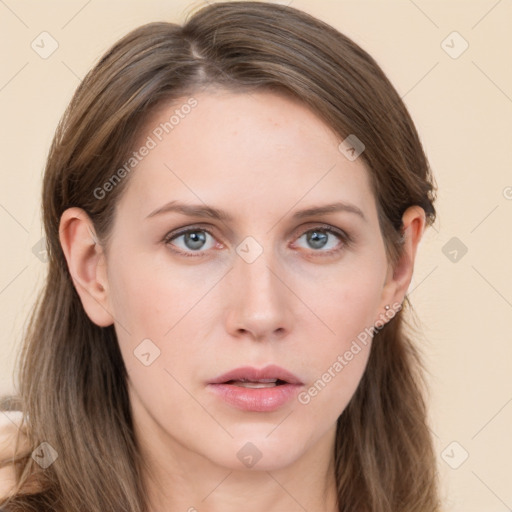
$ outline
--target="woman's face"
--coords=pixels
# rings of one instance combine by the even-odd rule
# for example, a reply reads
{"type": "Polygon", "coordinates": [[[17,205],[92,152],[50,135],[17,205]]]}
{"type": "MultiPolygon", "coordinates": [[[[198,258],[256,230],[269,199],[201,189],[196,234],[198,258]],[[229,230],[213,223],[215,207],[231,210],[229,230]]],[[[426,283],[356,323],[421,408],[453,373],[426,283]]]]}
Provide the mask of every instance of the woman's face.
{"type": "Polygon", "coordinates": [[[219,90],[200,93],[159,111],[141,135],[136,165],[119,203],[104,265],[98,266],[98,278],[103,284],[109,321],[91,318],[98,323],[114,323],[126,369],[135,425],[143,443],[150,452],[191,457],[233,469],[256,466],[265,471],[287,466],[308,453],[332,453],[336,422],[352,397],[364,372],[371,344],[371,327],[385,315],[385,305],[400,302],[403,297],[394,283],[378,221],[376,204],[363,160],[339,149],[340,139],[304,105],[271,92],[237,93],[219,90]]]}

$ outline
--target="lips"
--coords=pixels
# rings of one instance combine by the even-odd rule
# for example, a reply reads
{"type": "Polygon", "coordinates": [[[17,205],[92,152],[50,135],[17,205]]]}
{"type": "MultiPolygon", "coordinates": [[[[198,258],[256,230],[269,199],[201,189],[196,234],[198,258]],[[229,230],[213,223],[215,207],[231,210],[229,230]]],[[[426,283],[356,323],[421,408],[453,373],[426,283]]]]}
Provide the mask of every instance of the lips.
{"type": "Polygon", "coordinates": [[[214,379],[208,383],[207,389],[223,400],[227,404],[240,410],[254,412],[271,412],[279,409],[289,402],[299,391],[303,384],[296,376],[281,367],[271,365],[261,369],[250,367],[241,367],[226,373],[214,379]]]}
{"type": "Polygon", "coordinates": [[[227,384],[231,384],[235,386],[255,389],[275,387],[276,386],[285,384],[285,382],[281,380],[275,379],[261,379],[256,381],[252,381],[244,379],[240,380],[232,380],[227,382],[227,384]]]}
{"type": "Polygon", "coordinates": [[[251,367],[241,367],[228,372],[210,381],[210,384],[220,384],[245,382],[246,383],[267,383],[265,384],[276,383],[277,385],[286,384],[303,384],[294,374],[276,365],[269,365],[262,369],[258,369],[251,367]]]}

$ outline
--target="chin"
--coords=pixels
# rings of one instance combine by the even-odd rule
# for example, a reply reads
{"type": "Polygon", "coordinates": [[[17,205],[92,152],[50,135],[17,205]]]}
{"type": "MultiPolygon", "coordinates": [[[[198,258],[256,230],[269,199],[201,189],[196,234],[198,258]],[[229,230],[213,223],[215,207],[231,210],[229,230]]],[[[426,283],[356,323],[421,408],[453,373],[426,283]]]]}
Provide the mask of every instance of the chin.
{"type": "Polygon", "coordinates": [[[279,434],[274,424],[270,429],[266,423],[265,425],[244,430],[244,435],[235,435],[231,429],[230,432],[235,436],[221,447],[220,443],[211,458],[212,462],[234,471],[246,470],[253,471],[274,471],[285,468],[295,462],[304,454],[306,447],[306,437],[303,432],[299,439],[284,431],[279,434]]]}

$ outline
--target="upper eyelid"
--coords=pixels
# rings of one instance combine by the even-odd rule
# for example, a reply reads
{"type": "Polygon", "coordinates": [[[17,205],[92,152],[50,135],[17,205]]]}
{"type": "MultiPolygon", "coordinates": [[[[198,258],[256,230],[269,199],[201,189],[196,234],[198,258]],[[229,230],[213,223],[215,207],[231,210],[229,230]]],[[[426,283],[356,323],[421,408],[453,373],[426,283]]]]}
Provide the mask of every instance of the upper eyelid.
{"type": "MultiPolygon", "coordinates": [[[[298,237],[295,238],[294,241],[301,237],[308,232],[318,229],[319,231],[324,230],[330,234],[336,236],[341,242],[343,246],[347,246],[352,245],[352,238],[346,231],[339,228],[332,226],[319,224],[302,230],[298,237]]],[[[327,253],[332,252],[330,251],[313,251],[320,253],[324,252],[327,253]]]]}
{"type": "MultiPolygon", "coordinates": [[[[311,226],[307,227],[295,228],[288,233],[290,234],[294,234],[298,232],[305,233],[312,230],[317,229],[331,230],[333,232],[339,232],[340,236],[344,234],[348,236],[343,229],[336,227],[326,223],[318,222],[310,222],[311,226]]],[[[206,226],[201,224],[193,225],[182,227],[184,228],[178,228],[167,233],[165,237],[169,237],[172,235],[173,237],[181,235],[191,231],[205,231],[209,233],[213,236],[212,231],[214,231],[210,225],[206,226]]]]}
{"type": "Polygon", "coordinates": [[[165,235],[164,240],[170,240],[178,237],[188,233],[189,232],[200,231],[204,231],[208,233],[214,237],[214,235],[211,228],[207,228],[203,226],[199,225],[194,225],[186,227],[177,229],[169,232],[165,235]]]}
{"type": "MultiPolygon", "coordinates": [[[[328,224],[319,222],[320,223],[312,223],[311,227],[307,227],[297,228],[291,231],[292,235],[297,235],[294,240],[302,236],[308,232],[316,229],[321,230],[323,229],[331,234],[338,236],[345,244],[351,241],[350,235],[344,230],[328,224]]],[[[193,225],[182,228],[178,228],[176,231],[172,231],[166,234],[164,238],[164,242],[168,243],[172,240],[190,232],[199,231],[204,231],[214,238],[217,239],[217,238],[210,227],[206,227],[203,225],[199,224],[197,225],[193,225]]],[[[200,250],[195,252],[201,252],[200,250]]]]}

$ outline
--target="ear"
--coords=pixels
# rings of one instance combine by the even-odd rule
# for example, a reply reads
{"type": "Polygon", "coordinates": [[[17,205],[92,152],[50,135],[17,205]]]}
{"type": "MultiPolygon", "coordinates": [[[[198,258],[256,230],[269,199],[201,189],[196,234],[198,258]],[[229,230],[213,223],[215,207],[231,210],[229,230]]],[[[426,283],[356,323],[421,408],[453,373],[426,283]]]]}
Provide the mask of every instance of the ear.
{"type": "Polygon", "coordinates": [[[60,241],[74,285],[80,297],[83,307],[91,321],[102,328],[113,324],[114,319],[108,308],[108,283],[106,271],[106,260],[104,252],[97,239],[92,221],[83,209],[73,207],[65,210],[61,217],[59,229],[59,235],[60,241]]]}
{"type": "Polygon", "coordinates": [[[403,241],[400,258],[394,267],[390,264],[382,295],[382,301],[381,308],[383,311],[386,305],[390,306],[391,310],[394,310],[393,316],[398,310],[404,299],[412,278],[418,245],[424,232],[426,224],[426,218],[424,210],[418,206],[410,206],[404,213],[402,217],[402,229],[403,241]]]}

